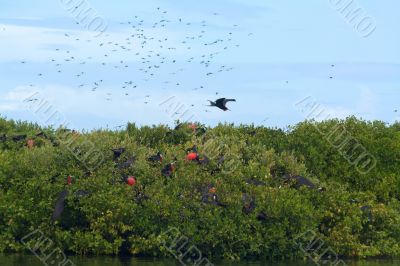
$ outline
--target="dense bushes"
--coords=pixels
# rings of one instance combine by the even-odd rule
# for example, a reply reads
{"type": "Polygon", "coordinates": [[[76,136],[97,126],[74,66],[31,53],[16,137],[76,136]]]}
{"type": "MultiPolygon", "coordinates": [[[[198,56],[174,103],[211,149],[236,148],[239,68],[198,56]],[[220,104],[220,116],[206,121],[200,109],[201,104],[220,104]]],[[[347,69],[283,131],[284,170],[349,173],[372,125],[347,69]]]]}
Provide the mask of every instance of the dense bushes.
{"type": "Polygon", "coordinates": [[[65,251],[80,254],[126,254],[152,256],[169,256],[168,251],[162,245],[162,233],[171,228],[176,228],[207,256],[236,259],[249,257],[292,258],[304,256],[294,239],[310,229],[342,256],[400,256],[400,128],[399,124],[387,125],[378,121],[369,122],[350,118],[343,121],[335,120],[320,122],[306,121],[286,130],[249,126],[220,125],[211,129],[198,124],[195,131],[185,123],[172,130],[164,126],[141,127],[129,124],[126,130],[116,131],[99,130],[88,133],[69,132],[62,129],[42,128],[34,124],[0,119],[0,186],[0,252],[19,252],[25,250],[19,239],[38,228],[65,251]],[[346,129],[346,134],[352,137],[376,159],[376,167],[365,173],[349,162],[331,138],[338,126],[346,129]],[[64,188],[70,191],[62,217],[54,223],[50,218],[58,195],[64,188]],[[305,176],[323,190],[299,186],[282,178],[286,174],[305,176]],[[211,161],[207,165],[185,160],[186,150],[197,144],[200,157],[206,155],[211,161]],[[101,154],[101,164],[89,164],[86,157],[92,149],[101,154]],[[171,177],[161,176],[161,168],[176,160],[175,171],[171,177]],[[159,151],[165,156],[161,164],[148,162],[147,158],[159,151]],[[133,188],[126,185],[123,178],[131,174],[137,178],[137,183],[133,188]],[[120,158],[115,160],[111,148],[127,148],[120,158]],[[129,168],[120,166],[134,156],[136,160],[129,168]],[[12,136],[27,134],[26,140],[14,141],[12,136]],[[27,147],[27,139],[35,139],[34,148],[27,147]],[[72,185],[67,185],[68,175],[77,179],[72,185]],[[219,196],[206,203],[204,195],[219,196]],[[78,190],[88,191],[89,195],[79,196],[78,190]]]}

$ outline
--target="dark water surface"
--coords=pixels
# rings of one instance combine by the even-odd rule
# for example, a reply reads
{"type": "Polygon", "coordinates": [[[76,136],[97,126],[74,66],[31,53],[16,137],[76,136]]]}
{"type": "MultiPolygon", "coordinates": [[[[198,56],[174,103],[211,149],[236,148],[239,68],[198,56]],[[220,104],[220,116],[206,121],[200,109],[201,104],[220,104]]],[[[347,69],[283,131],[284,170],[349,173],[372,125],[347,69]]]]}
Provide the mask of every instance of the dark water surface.
{"type": "MultiPolygon", "coordinates": [[[[151,266],[171,266],[182,265],[178,261],[172,260],[144,259],[122,258],[100,257],[68,257],[76,266],[151,266]]],[[[47,265],[34,256],[22,255],[0,255],[0,266],[44,266],[47,265]]],[[[316,266],[319,264],[302,262],[257,262],[213,262],[215,266],[312,266],[316,266]]],[[[348,266],[376,266],[380,265],[387,266],[396,266],[400,265],[400,261],[384,260],[374,260],[370,261],[346,261],[348,266]]],[[[65,266],[73,266],[69,264],[65,266]]]]}

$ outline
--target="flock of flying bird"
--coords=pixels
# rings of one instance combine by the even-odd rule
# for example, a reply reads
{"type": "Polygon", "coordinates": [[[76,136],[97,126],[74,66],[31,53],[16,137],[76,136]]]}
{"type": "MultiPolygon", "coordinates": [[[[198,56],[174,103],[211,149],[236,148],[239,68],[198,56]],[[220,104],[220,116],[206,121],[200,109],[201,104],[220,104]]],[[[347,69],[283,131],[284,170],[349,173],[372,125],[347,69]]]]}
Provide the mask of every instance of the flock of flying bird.
{"type": "MultiPolygon", "coordinates": [[[[151,21],[142,18],[136,15],[131,20],[118,23],[125,29],[118,30],[118,34],[106,33],[96,38],[90,38],[84,37],[72,30],[64,33],[65,41],[68,45],[60,45],[53,50],[48,62],[52,68],[51,73],[39,72],[37,76],[38,83],[42,82],[47,76],[60,75],[73,83],[75,87],[83,91],[97,93],[108,101],[112,101],[114,96],[120,91],[120,96],[137,98],[142,92],[143,96],[143,104],[150,104],[154,85],[163,89],[172,88],[177,89],[182,88],[195,91],[210,88],[206,85],[210,79],[219,74],[232,71],[233,67],[218,63],[218,56],[234,48],[241,47],[233,40],[240,28],[237,24],[231,25],[227,31],[217,37],[216,32],[212,30],[213,21],[188,21],[182,17],[171,18],[167,11],[157,7],[154,11],[155,19],[151,21]],[[203,77],[200,84],[184,84],[188,76],[203,77]],[[85,47],[90,53],[83,56],[79,49],[73,48],[79,46],[85,47]],[[119,85],[114,82],[120,78],[119,85]],[[100,72],[105,74],[99,78],[100,72]],[[107,80],[107,76],[114,78],[107,80]],[[117,86],[118,90],[114,90],[117,86]]],[[[217,107],[224,111],[229,110],[225,104],[235,99],[220,98],[214,101],[209,101],[211,107],[217,107]]],[[[22,60],[20,64],[28,64],[27,60],[22,60]]],[[[213,16],[218,18],[219,14],[214,12],[213,16]]],[[[30,83],[31,87],[41,85],[30,83]]],[[[190,107],[195,107],[195,103],[191,103],[190,107]]],[[[337,67],[332,63],[331,68],[337,67]]],[[[247,33],[251,37],[254,33],[247,33]]],[[[398,113],[397,108],[393,112],[398,113]]],[[[334,78],[331,73],[330,79],[334,78]]],[[[206,112],[210,112],[207,108],[206,112]]]]}
{"type": "MultiPolygon", "coordinates": [[[[235,68],[217,62],[218,56],[229,50],[241,46],[234,41],[235,31],[239,31],[239,26],[235,24],[222,34],[220,29],[214,31],[214,23],[203,20],[195,22],[187,21],[183,18],[170,18],[168,12],[158,7],[154,12],[156,19],[152,21],[145,20],[138,16],[134,16],[132,20],[119,23],[119,27],[124,27],[118,34],[106,32],[96,38],[83,37],[73,31],[64,33],[65,44],[54,48],[49,59],[49,63],[52,68],[51,73],[40,72],[36,74],[39,82],[43,81],[47,76],[63,78],[74,84],[70,84],[82,91],[97,93],[108,101],[112,101],[114,96],[118,97],[137,97],[143,93],[143,104],[149,104],[152,96],[152,87],[156,86],[162,89],[177,89],[182,88],[195,91],[203,89],[208,89],[207,84],[210,79],[219,74],[231,71],[235,68]],[[197,76],[202,84],[187,84],[187,76],[197,76]],[[89,54],[82,55],[81,51],[73,47],[87,47],[89,54]]],[[[210,106],[215,106],[227,112],[226,102],[235,100],[222,98],[210,102],[210,106]]],[[[219,14],[214,12],[215,19],[218,19],[219,14]]],[[[27,64],[27,60],[22,60],[21,64],[27,64]]],[[[37,84],[30,84],[31,88],[37,84]]],[[[196,106],[192,102],[191,107],[196,106]]]]}

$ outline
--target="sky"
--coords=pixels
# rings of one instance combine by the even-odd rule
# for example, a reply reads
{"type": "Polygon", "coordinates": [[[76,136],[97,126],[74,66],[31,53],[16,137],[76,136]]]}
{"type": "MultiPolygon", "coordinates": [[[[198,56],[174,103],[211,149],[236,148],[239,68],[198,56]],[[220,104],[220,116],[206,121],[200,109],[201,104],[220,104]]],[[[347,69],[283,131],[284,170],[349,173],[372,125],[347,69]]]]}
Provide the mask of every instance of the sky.
{"type": "Polygon", "coordinates": [[[36,122],[42,125],[58,125],[48,117],[51,112],[57,112],[69,126],[76,129],[117,128],[131,121],[139,125],[167,124],[172,125],[176,119],[194,121],[213,126],[220,122],[263,125],[273,127],[284,127],[303,121],[307,116],[296,104],[309,97],[322,106],[331,117],[343,118],[352,115],[370,120],[379,119],[391,124],[399,119],[400,77],[400,17],[398,13],[400,2],[395,0],[310,0],[306,1],[230,0],[106,1],[102,0],[0,0],[0,116],[12,119],[36,122]],[[207,107],[208,101],[223,97],[237,99],[227,104],[230,110],[225,112],[214,107],[207,107]],[[39,111],[39,103],[45,103],[52,109],[45,115],[39,111]],[[84,20],[77,13],[90,9],[91,15],[84,20]],[[203,60],[210,61],[206,67],[203,60]]]}

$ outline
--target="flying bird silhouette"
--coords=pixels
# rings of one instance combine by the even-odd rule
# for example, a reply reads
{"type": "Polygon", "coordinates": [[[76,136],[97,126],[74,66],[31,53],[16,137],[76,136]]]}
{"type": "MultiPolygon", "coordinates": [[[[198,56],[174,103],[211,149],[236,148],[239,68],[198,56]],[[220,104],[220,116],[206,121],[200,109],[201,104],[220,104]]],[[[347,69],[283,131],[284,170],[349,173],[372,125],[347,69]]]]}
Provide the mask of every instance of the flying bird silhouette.
{"type": "Polygon", "coordinates": [[[226,106],[227,103],[230,102],[236,102],[236,100],[234,99],[219,98],[221,99],[217,99],[214,103],[214,101],[208,100],[210,103],[210,105],[208,106],[217,107],[223,111],[227,111],[229,110],[226,106]]]}

